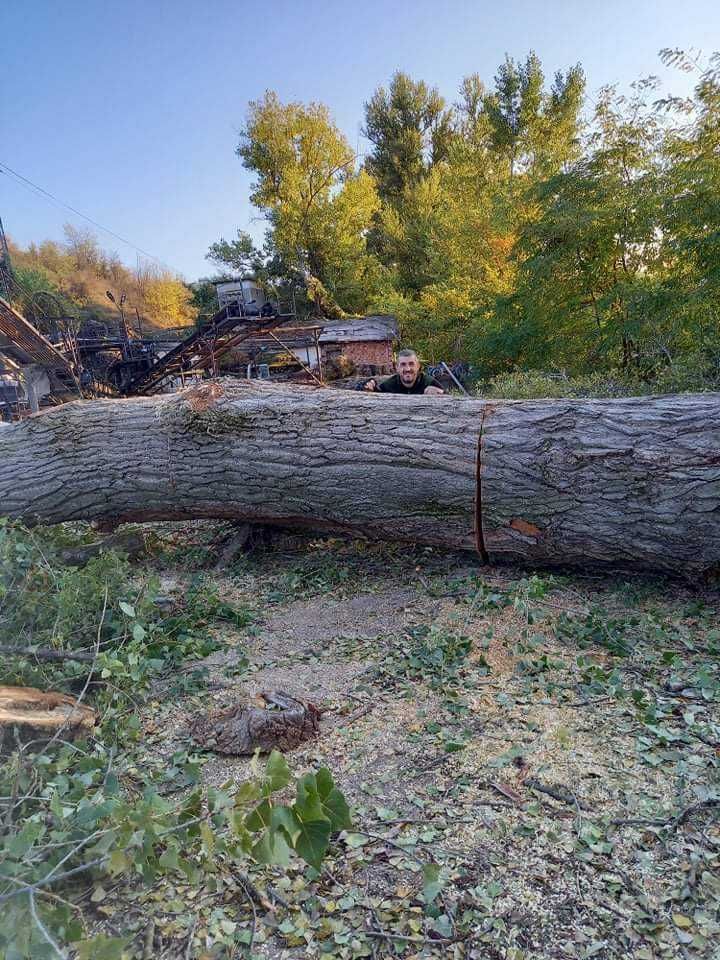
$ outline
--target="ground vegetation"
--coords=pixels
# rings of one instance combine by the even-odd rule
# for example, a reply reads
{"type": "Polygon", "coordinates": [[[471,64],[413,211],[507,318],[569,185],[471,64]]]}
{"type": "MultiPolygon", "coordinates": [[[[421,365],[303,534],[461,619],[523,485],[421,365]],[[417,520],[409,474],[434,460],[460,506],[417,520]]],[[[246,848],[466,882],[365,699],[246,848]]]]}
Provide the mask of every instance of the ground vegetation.
{"type": "Polygon", "coordinates": [[[277,533],[223,570],[213,570],[233,527],[220,522],[148,525],[146,555],[130,562],[114,549],[94,556],[84,567],[69,567],[61,559],[99,536],[83,523],[30,531],[6,522],[1,529],[2,618],[17,652],[6,656],[7,680],[70,692],[98,710],[101,720],[93,735],[40,742],[6,730],[1,771],[0,948],[8,958],[159,958],[442,957],[541,960],[553,958],[711,958],[717,942],[720,895],[718,600],[715,587],[651,577],[589,576],[480,565],[445,551],[277,533]],[[233,757],[198,748],[187,732],[196,715],[270,688],[311,699],[322,710],[319,735],[283,756],[233,757]],[[44,650],[89,655],[91,660],[42,660],[44,650]]]}

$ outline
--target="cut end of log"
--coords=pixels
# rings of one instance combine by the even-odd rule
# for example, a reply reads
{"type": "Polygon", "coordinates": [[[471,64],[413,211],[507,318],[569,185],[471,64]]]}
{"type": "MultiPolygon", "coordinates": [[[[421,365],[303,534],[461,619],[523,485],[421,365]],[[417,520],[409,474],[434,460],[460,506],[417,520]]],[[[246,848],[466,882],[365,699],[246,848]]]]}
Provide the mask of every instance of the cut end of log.
{"type": "Polygon", "coordinates": [[[38,730],[54,732],[63,729],[75,730],[80,729],[91,730],[97,722],[97,712],[68,695],[52,691],[42,691],[36,688],[8,686],[0,686],[0,726],[26,726],[38,730]]]}

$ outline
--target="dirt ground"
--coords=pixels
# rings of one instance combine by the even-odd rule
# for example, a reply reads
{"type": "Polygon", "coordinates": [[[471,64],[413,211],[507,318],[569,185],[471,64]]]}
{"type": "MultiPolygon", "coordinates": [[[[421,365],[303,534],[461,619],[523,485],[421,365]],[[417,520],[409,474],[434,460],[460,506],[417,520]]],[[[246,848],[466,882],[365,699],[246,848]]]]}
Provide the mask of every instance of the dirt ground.
{"type": "MultiPolygon", "coordinates": [[[[549,958],[720,958],[720,787],[718,591],[645,577],[581,575],[478,566],[471,558],[434,550],[282,536],[213,579],[222,599],[253,612],[248,628],[212,627],[222,647],[187,672],[203,670],[202,688],[170,700],[160,688],[142,716],[148,747],[159,757],[192,748],[186,725],[197,712],[245,701],[261,690],[278,690],[309,699],[323,709],[319,735],[286,756],[294,773],[327,766],[352,809],[353,828],[334,838],[324,870],[261,868],[251,871],[255,886],[268,894],[251,912],[242,900],[212,895],[190,935],[166,904],[187,894],[183,887],[143,901],[157,912],[156,957],[223,956],[218,916],[225,918],[227,932],[252,931],[252,957],[455,957],[530,960],[549,958]]],[[[223,534],[219,524],[163,525],[163,590],[180,598],[191,576],[209,568],[223,534]]],[[[205,785],[235,787],[249,776],[251,758],[199,753],[205,785]]],[[[232,956],[248,956],[249,947],[240,945],[232,956]]]]}

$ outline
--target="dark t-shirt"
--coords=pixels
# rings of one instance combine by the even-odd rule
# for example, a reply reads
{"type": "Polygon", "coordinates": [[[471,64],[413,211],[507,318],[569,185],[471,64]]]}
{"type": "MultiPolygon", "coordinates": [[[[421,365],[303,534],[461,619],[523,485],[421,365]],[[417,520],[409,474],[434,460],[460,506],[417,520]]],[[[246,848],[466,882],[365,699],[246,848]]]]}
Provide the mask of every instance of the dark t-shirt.
{"type": "Polygon", "coordinates": [[[408,395],[413,394],[423,394],[425,390],[428,386],[433,386],[442,389],[440,383],[434,378],[430,376],[425,372],[421,372],[411,387],[406,387],[402,382],[400,376],[396,374],[378,384],[378,391],[387,393],[408,395]]]}

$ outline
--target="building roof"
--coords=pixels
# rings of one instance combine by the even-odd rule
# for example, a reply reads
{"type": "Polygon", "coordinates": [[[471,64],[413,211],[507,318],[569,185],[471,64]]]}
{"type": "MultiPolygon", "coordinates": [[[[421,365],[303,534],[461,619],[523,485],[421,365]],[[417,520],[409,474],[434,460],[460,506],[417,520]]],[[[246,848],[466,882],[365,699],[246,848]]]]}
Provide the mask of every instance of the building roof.
{"type": "Polygon", "coordinates": [[[396,318],[391,315],[371,315],[364,317],[350,317],[339,320],[330,320],[324,323],[319,339],[320,343],[376,341],[397,340],[399,336],[399,330],[396,318]]]}

